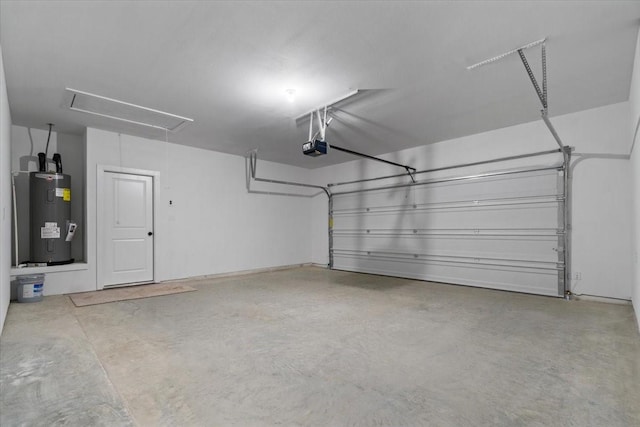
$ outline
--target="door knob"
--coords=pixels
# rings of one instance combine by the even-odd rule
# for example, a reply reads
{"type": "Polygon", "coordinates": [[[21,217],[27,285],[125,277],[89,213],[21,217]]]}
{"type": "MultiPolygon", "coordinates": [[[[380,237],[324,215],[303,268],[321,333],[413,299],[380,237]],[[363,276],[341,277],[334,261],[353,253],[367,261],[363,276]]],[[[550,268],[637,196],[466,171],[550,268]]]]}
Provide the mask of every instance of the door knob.
{"type": "Polygon", "coordinates": [[[148,236],[152,236],[153,234],[153,232],[149,231],[148,234],[148,236]]]}

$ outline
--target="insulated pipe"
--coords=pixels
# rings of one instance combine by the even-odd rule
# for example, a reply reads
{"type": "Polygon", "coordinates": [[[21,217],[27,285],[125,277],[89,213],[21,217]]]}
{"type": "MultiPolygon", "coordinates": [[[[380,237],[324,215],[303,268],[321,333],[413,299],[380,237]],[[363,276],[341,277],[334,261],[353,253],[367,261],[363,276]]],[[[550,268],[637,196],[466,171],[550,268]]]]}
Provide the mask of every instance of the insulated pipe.
{"type": "Polygon", "coordinates": [[[55,164],[56,168],[56,173],[62,174],[63,173],[61,157],[59,153],[54,153],[53,157],[52,159],[55,164]]]}
{"type": "Polygon", "coordinates": [[[46,172],[47,166],[46,158],[46,154],[42,152],[41,152],[39,153],[38,154],[38,171],[41,172],[46,172]]]}

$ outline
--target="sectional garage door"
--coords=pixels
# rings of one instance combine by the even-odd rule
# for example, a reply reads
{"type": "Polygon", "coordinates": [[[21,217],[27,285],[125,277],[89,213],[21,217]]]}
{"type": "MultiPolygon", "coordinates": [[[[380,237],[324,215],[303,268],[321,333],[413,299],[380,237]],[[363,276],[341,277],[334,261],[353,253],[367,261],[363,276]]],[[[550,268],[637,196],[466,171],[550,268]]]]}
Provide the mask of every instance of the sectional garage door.
{"type": "Polygon", "coordinates": [[[333,194],[330,208],[333,226],[330,232],[330,258],[333,269],[369,273],[554,296],[563,296],[565,279],[564,260],[564,172],[562,167],[545,168],[489,173],[470,177],[461,176],[420,182],[406,187],[398,186],[333,194]]]}

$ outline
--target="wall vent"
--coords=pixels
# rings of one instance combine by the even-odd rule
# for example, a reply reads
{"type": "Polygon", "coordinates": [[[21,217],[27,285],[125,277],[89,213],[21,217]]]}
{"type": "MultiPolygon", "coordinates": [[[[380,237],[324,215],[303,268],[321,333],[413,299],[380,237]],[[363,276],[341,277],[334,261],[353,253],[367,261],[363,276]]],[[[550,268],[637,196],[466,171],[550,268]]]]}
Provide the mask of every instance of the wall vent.
{"type": "Polygon", "coordinates": [[[65,90],[71,94],[69,109],[98,116],[143,126],[174,132],[178,131],[188,124],[193,122],[193,119],[188,118],[122,101],[90,93],[69,88],[65,90]]]}

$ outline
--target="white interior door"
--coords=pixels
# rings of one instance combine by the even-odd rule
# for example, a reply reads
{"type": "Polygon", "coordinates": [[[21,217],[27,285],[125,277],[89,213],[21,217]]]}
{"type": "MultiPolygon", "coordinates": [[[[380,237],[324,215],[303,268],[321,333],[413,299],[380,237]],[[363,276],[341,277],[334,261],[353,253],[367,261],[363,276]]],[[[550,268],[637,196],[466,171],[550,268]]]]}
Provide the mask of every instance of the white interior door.
{"type": "Polygon", "coordinates": [[[102,250],[98,262],[102,262],[102,286],[109,286],[136,283],[147,283],[153,281],[153,262],[154,258],[153,247],[153,178],[149,176],[110,172],[104,172],[103,190],[101,194],[103,210],[101,214],[103,219],[99,225],[103,232],[102,250]]]}

